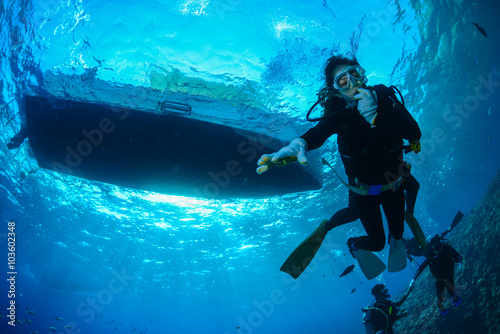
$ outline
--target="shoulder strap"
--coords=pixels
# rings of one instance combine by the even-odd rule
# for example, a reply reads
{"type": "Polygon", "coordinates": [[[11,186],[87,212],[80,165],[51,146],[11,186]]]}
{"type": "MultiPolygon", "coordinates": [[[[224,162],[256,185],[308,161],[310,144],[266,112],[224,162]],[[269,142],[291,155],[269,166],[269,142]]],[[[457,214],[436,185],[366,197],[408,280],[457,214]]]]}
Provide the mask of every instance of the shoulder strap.
{"type": "Polygon", "coordinates": [[[378,95],[381,95],[385,97],[386,97],[392,102],[394,107],[405,108],[405,103],[402,95],[398,88],[393,85],[389,87],[388,87],[384,85],[380,84],[373,86],[378,95]]]}
{"type": "Polygon", "coordinates": [[[396,98],[398,103],[404,107],[405,107],[405,104],[404,99],[401,93],[398,88],[393,85],[392,85],[388,88],[391,88],[393,91],[393,97],[396,98]],[[396,94],[395,95],[396,91],[398,94],[400,99],[397,99],[396,94]]]}

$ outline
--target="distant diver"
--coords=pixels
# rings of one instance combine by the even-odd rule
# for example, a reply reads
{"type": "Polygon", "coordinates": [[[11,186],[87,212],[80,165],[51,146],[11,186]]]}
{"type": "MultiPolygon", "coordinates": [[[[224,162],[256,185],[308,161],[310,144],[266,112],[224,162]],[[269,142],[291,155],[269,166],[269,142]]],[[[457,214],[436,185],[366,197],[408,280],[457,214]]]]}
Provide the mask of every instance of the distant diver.
{"type": "Polygon", "coordinates": [[[435,235],[429,242],[426,247],[425,254],[426,259],[419,267],[413,278],[412,283],[417,279],[427,266],[429,266],[431,273],[434,278],[437,295],[437,303],[440,313],[443,315],[449,313],[444,304],[445,287],[452,300],[453,305],[457,306],[461,304],[462,300],[457,294],[454,285],[455,263],[462,264],[462,258],[458,252],[452,247],[448,240],[444,239],[439,235],[435,235]]]}
{"type": "Polygon", "coordinates": [[[472,24],[476,26],[477,30],[484,36],[487,38],[488,37],[486,31],[476,23],[472,22],[472,24]]]}
{"type": "MultiPolygon", "coordinates": [[[[406,256],[402,238],[404,230],[405,196],[401,185],[405,178],[401,173],[401,161],[403,153],[403,139],[408,140],[415,149],[420,148],[421,131],[417,123],[397,97],[395,86],[387,87],[383,85],[366,86],[367,79],[365,72],[356,59],[339,56],[334,56],[329,59],[325,68],[326,85],[318,94],[318,100],[315,105],[319,104],[325,109],[321,118],[309,120],[320,122],[300,137],[291,141],[289,145],[272,154],[265,154],[258,161],[257,173],[262,174],[274,166],[284,166],[298,161],[304,165],[308,162],[306,155],[307,151],[319,148],[331,136],[336,134],[339,150],[349,182],[344,184],[353,192],[353,202],[367,235],[348,239],[348,246],[351,253],[368,279],[373,279],[385,270],[385,265],[373,252],[384,250],[386,241],[381,211],[381,205],[388,222],[390,243],[388,270],[394,272],[403,270],[406,266],[406,256]]],[[[301,258],[295,255],[293,260],[288,259],[280,269],[296,279],[309,263],[295,262],[301,258]]],[[[326,234],[323,221],[310,237],[314,240],[322,241],[326,234]]],[[[315,247],[306,247],[314,250],[313,257],[320,243],[315,242],[315,247]]],[[[300,244],[306,246],[307,242],[300,244]]]]}
{"type": "Polygon", "coordinates": [[[405,302],[414,286],[410,285],[410,286],[405,294],[398,302],[389,301],[390,295],[384,284],[377,284],[372,289],[372,293],[375,298],[375,302],[371,305],[362,309],[364,313],[362,319],[363,324],[365,327],[367,334],[393,334],[394,332],[392,327],[397,320],[408,315],[406,311],[399,313],[399,307],[405,302]]]}
{"type": "MultiPolygon", "coordinates": [[[[419,257],[424,256],[425,252],[425,247],[422,247],[421,242],[417,241],[415,237],[408,239],[404,239],[405,248],[406,248],[407,257],[413,262],[415,261],[412,257],[419,257]]],[[[449,228],[440,235],[441,238],[444,239],[446,235],[452,231],[460,222],[463,219],[464,215],[461,211],[458,211],[453,220],[449,228]]]]}

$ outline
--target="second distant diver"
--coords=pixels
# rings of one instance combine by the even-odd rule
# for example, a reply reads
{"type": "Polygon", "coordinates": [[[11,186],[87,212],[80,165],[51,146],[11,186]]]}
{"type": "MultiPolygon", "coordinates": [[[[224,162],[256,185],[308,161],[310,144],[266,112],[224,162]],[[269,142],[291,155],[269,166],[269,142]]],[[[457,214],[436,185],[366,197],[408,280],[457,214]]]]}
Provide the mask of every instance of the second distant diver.
{"type": "MultiPolygon", "coordinates": [[[[404,230],[405,196],[401,184],[403,180],[402,171],[403,139],[408,140],[416,153],[419,149],[421,133],[417,123],[396,96],[395,89],[384,85],[366,86],[365,71],[356,60],[342,56],[334,56],[329,59],[325,68],[326,88],[322,90],[324,114],[316,125],[299,138],[293,139],[289,145],[272,154],[263,155],[258,162],[257,172],[261,174],[274,166],[283,166],[296,161],[307,165],[307,151],[317,149],[332,135],[336,133],[339,150],[348,179],[349,189],[353,191],[352,198],[353,206],[362,223],[367,235],[348,239],[348,247],[369,280],[377,276],[386,268],[373,253],[384,249],[386,240],[380,206],[382,206],[388,223],[390,245],[388,270],[392,272],[403,270],[407,264],[402,237],[404,230]]],[[[311,237],[323,237],[326,232],[316,234],[311,237]]],[[[288,273],[290,268],[281,268],[288,273]]]]}
{"type": "Polygon", "coordinates": [[[407,312],[405,311],[400,312],[399,308],[407,299],[412,289],[411,285],[408,290],[402,298],[398,301],[394,302],[389,299],[390,295],[384,284],[376,284],[371,291],[373,296],[375,297],[375,301],[369,306],[362,309],[364,313],[362,319],[367,334],[393,334],[393,326],[396,321],[401,318],[407,316],[407,312]]]}

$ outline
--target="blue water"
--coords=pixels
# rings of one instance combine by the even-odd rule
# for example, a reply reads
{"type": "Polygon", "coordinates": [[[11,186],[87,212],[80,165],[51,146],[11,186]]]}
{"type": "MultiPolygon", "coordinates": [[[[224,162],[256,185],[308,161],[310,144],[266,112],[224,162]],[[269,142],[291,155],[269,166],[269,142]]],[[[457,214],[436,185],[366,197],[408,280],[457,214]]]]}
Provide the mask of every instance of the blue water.
{"type": "MultiPolygon", "coordinates": [[[[322,65],[332,53],[354,51],[367,72],[370,84],[396,84],[405,95],[407,106],[423,131],[421,155],[407,156],[421,185],[415,213],[427,234],[446,229],[458,210],[467,213],[478,201],[500,165],[499,105],[500,95],[498,4],[478,2],[356,1],[252,1],[246,0],[98,1],[57,0],[1,1],[0,34],[1,139],[0,152],[1,268],[0,314],[6,316],[9,302],[15,299],[17,318],[24,323],[9,327],[7,318],[0,318],[1,333],[48,333],[51,326],[58,333],[362,333],[361,309],[372,301],[370,290],[377,281],[385,283],[394,297],[405,288],[415,269],[409,265],[403,273],[386,273],[368,282],[359,269],[340,279],[339,274],[354,262],[345,245],[346,238],[364,233],[359,222],[330,231],[316,261],[296,282],[278,270],[291,251],[322,221],[346,205],[347,192],[326,168],[322,173],[324,187],[320,190],[262,199],[211,200],[150,193],[59,174],[38,168],[27,141],[19,149],[9,150],[4,146],[19,129],[21,120],[15,98],[26,91],[80,100],[110,103],[150,111],[168,94],[191,97],[197,104],[191,117],[238,128],[271,133],[286,141],[295,138],[312,126],[304,118],[322,84],[322,65]],[[9,220],[16,223],[15,298],[8,297],[7,238],[9,220]],[[477,22],[489,33],[486,39],[469,21],[477,22]],[[287,118],[286,127],[276,116],[287,118]]],[[[326,156],[341,169],[333,137],[311,157],[326,156]]]]}

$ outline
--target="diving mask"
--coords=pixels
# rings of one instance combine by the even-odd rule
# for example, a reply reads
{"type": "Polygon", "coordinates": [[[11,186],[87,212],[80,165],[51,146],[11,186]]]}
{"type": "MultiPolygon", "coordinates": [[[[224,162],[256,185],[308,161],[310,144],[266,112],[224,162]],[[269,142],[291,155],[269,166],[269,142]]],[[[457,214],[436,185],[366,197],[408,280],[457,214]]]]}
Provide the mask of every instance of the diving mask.
{"type": "Polygon", "coordinates": [[[439,254],[443,248],[443,241],[442,239],[438,234],[431,239],[431,244],[434,254],[439,254]]]}
{"type": "Polygon", "coordinates": [[[334,88],[340,91],[344,91],[357,85],[362,85],[366,83],[367,79],[365,76],[365,71],[360,65],[356,65],[346,69],[337,75],[334,80],[334,88]]]}

